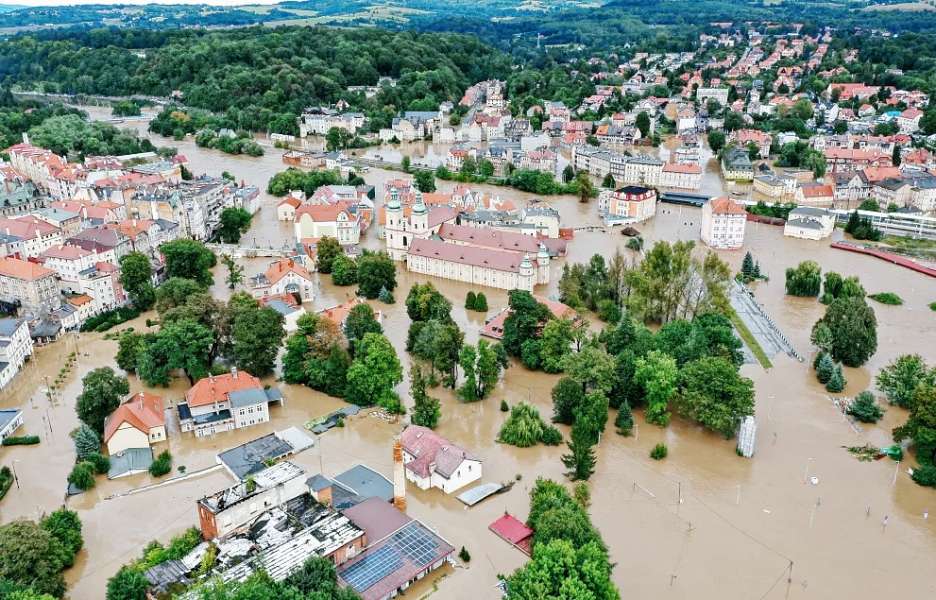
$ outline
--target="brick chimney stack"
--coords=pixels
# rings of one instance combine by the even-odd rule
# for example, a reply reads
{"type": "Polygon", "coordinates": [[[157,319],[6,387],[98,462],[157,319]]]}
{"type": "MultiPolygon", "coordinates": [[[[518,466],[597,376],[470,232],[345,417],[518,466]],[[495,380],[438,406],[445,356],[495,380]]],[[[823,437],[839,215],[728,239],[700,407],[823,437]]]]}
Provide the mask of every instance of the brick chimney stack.
{"type": "Polygon", "coordinates": [[[394,467],[393,474],[393,488],[394,492],[393,503],[396,508],[402,512],[406,512],[406,503],[405,480],[403,456],[402,444],[399,435],[394,439],[393,454],[394,467]]]}

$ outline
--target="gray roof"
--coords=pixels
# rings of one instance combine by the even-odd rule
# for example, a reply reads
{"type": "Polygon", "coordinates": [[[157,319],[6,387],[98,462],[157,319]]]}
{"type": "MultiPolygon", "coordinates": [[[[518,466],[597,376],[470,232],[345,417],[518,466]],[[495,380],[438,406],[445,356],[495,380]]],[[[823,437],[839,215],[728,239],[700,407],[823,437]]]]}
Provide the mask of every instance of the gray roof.
{"type": "Polygon", "coordinates": [[[110,468],[107,475],[110,480],[124,475],[148,470],[153,461],[152,452],[150,448],[129,448],[119,453],[110,457],[110,468]]]}
{"type": "Polygon", "coordinates": [[[805,218],[803,219],[791,219],[787,221],[787,224],[794,227],[798,227],[810,229],[821,229],[822,225],[816,220],[811,218],[805,218]]]}
{"type": "Polygon", "coordinates": [[[343,485],[349,488],[358,495],[364,498],[377,497],[389,502],[393,497],[393,485],[388,479],[378,472],[368,467],[359,464],[333,478],[343,485]]]}
{"type": "Polygon", "coordinates": [[[271,433],[218,454],[218,460],[239,478],[243,479],[250,475],[266,468],[264,460],[275,460],[291,453],[295,450],[292,445],[271,433]]]}
{"type": "Polygon", "coordinates": [[[22,319],[10,318],[0,319],[0,335],[8,337],[11,337],[21,325],[23,321],[22,319]]]}
{"type": "Polygon", "coordinates": [[[312,492],[317,492],[332,486],[332,481],[326,477],[320,474],[316,474],[306,480],[306,484],[312,492]]]}
{"type": "Polygon", "coordinates": [[[274,299],[266,302],[266,306],[272,309],[285,316],[299,310],[299,308],[290,305],[283,301],[279,299],[274,299]]]}
{"type": "Polygon", "coordinates": [[[233,391],[229,393],[229,398],[232,408],[240,408],[260,404],[267,403],[269,399],[262,388],[253,388],[241,390],[233,391]]]}
{"type": "Polygon", "coordinates": [[[824,209],[804,206],[800,206],[790,211],[790,217],[802,216],[821,217],[830,216],[829,210],[824,209]]]}
{"type": "Polygon", "coordinates": [[[18,409],[0,409],[0,432],[7,427],[9,423],[13,421],[22,411],[18,409]]]}

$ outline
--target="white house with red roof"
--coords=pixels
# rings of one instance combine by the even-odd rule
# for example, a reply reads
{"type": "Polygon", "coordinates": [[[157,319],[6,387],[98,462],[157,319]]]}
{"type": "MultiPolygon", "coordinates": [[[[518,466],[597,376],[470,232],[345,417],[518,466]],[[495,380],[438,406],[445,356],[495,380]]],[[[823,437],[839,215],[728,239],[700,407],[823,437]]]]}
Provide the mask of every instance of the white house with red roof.
{"type": "Polygon", "coordinates": [[[103,440],[110,455],[115,455],[132,448],[149,448],[152,444],[165,441],[167,437],[162,397],[144,392],[139,392],[131,397],[122,404],[106,419],[103,440]]]}
{"type": "Polygon", "coordinates": [[[306,268],[291,258],[277,260],[270,264],[265,272],[257,274],[251,278],[252,294],[255,298],[262,298],[272,296],[278,296],[286,294],[298,295],[302,302],[312,302],[315,296],[314,283],[312,276],[306,268]]]}
{"type": "Polygon", "coordinates": [[[294,215],[294,225],[296,241],[308,238],[321,238],[327,236],[336,238],[342,246],[359,244],[362,227],[362,221],[359,214],[352,210],[349,204],[345,202],[318,205],[304,204],[296,209],[294,215]]]}
{"type": "Polygon", "coordinates": [[[410,425],[402,432],[401,439],[406,479],[421,489],[438,488],[449,494],[482,477],[482,461],[471,453],[447,440],[426,427],[410,425]]]}
{"type": "Polygon", "coordinates": [[[729,198],[723,196],[711,200],[703,205],[702,213],[701,238],[706,245],[718,249],[736,249],[741,248],[743,244],[746,221],[746,209],[740,204],[735,202],[729,198]]]}
{"type": "Polygon", "coordinates": [[[902,133],[911,134],[917,132],[920,128],[920,120],[924,113],[918,108],[912,107],[906,109],[900,113],[896,120],[898,127],[902,133]]]}
{"type": "Polygon", "coordinates": [[[269,403],[282,401],[282,396],[277,388],[265,389],[258,378],[246,372],[240,372],[233,367],[230,373],[219,375],[211,375],[200,380],[186,393],[185,401],[178,404],[180,427],[183,432],[193,431],[196,437],[204,437],[225,431],[229,431],[262,423],[269,422],[269,403]]]}

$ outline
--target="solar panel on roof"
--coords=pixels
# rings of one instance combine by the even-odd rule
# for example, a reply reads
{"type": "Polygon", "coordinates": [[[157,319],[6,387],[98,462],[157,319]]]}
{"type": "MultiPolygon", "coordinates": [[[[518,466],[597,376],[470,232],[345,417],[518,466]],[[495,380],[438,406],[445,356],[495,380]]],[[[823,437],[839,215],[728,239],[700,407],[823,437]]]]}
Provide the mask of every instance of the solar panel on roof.
{"type": "Polygon", "coordinates": [[[403,567],[404,559],[421,568],[432,563],[437,557],[439,545],[434,535],[417,522],[411,522],[391,536],[384,545],[350,566],[340,573],[341,578],[358,592],[363,592],[397,570],[403,567]]]}

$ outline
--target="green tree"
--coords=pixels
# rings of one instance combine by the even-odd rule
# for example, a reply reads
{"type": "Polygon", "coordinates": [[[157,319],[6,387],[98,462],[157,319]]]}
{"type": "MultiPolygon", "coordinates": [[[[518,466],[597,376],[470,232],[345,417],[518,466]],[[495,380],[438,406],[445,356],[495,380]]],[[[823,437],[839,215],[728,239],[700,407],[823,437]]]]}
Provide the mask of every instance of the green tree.
{"type": "Polygon", "coordinates": [[[182,238],[162,244],[159,249],[165,259],[166,271],[166,277],[179,277],[193,280],[206,287],[213,283],[213,278],[210,269],[216,265],[216,256],[200,242],[189,239],[182,238]]]}
{"type": "Polygon", "coordinates": [[[452,304],[429,282],[423,284],[416,283],[411,287],[406,300],[407,313],[412,321],[427,321],[432,319],[443,322],[451,320],[452,304]]]}
{"type": "Polygon", "coordinates": [[[252,216],[247,210],[237,207],[227,207],[222,210],[220,216],[220,226],[217,233],[219,238],[222,243],[231,244],[235,244],[239,242],[243,233],[245,233],[249,228],[252,216]]]}
{"type": "Polygon", "coordinates": [[[936,466],[936,386],[928,383],[922,383],[915,388],[911,402],[910,414],[906,423],[893,430],[894,441],[899,442],[908,439],[913,443],[917,458],[921,465],[928,466],[936,466]]]}
{"type": "Polygon", "coordinates": [[[644,390],[647,404],[646,419],[650,423],[662,426],[668,425],[670,418],[668,407],[669,403],[677,389],[678,377],[678,371],[675,359],[654,349],[645,356],[636,360],[634,378],[644,390]]]}
{"type": "Polygon", "coordinates": [[[331,274],[333,284],[339,286],[348,286],[357,283],[357,263],[354,259],[343,254],[336,256],[333,261],[331,274]]]}
{"type": "Polygon", "coordinates": [[[433,378],[437,369],[443,376],[443,383],[454,390],[457,380],[457,367],[464,339],[464,334],[454,322],[441,322],[433,319],[425,322],[414,322],[410,329],[418,331],[412,344],[411,351],[415,356],[429,362],[433,378]]]}
{"type": "Polygon", "coordinates": [[[753,382],[739,374],[735,365],[722,357],[706,357],[686,364],[679,373],[679,388],[674,398],[677,411],[685,417],[696,421],[708,429],[724,435],[726,439],[733,436],[743,418],[754,413],[754,393],[753,382]]]}
{"type": "Polygon", "coordinates": [[[570,183],[575,177],[575,170],[572,164],[567,164],[564,169],[562,173],[562,178],[564,183],[570,183]]]}
{"type": "Polygon", "coordinates": [[[536,340],[539,336],[541,329],[551,317],[549,309],[544,305],[536,301],[530,292],[519,290],[511,290],[508,294],[508,301],[509,313],[504,322],[504,330],[502,342],[509,355],[520,357],[523,343],[529,340],[536,340]]]}
{"type": "Polygon", "coordinates": [[[843,391],[847,383],[845,379],[840,365],[836,365],[829,379],[826,383],[826,390],[833,393],[839,393],[843,391]]]}
{"type": "Polygon", "coordinates": [[[552,319],[546,323],[542,333],[540,354],[543,370],[548,373],[558,373],[563,371],[562,363],[564,357],[572,353],[572,333],[573,325],[570,319],[552,319]]]}
{"type": "Polygon", "coordinates": [[[387,253],[383,252],[373,252],[365,250],[357,262],[357,281],[359,286],[358,293],[370,299],[377,298],[381,290],[385,289],[392,292],[396,288],[395,265],[387,253]]]}
{"type": "Polygon", "coordinates": [[[634,417],[630,405],[625,401],[620,406],[615,421],[615,425],[619,434],[625,436],[629,436],[633,430],[634,424],[634,417]]]}
{"type": "Polygon", "coordinates": [[[640,132],[642,138],[647,138],[650,134],[651,124],[649,116],[646,111],[641,111],[637,116],[635,121],[635,125],[640,132]]]}
{"type": "Polygon", "coordinates": [[[316,243],[316,267],[319,272],[325,274],[331,274],[333,269],[334,262],[336,258],[344,254],[342,247],[336,238],[329,236],[324,236],[316,243]]]}
{"type": "Polygon", "coordinates": [[[562,370],[566,375],[579,384],[583,394],[593,390],[598,390],[605,394],[610,393],[615,381],[615,367],[613,358],[601,347],[588,345],[579,352],[566,355],[562,360],[562,370]]]}
{"type": "Polygon", "coordinates": [[[821,275],[821,269],[817,263],[813,261],[803,261],[795,268],[788,268],[786,271],[786,293],[793,296],[810,297],[815,297],[819,295],[822,280],[821,275]]]}
{"type": "Polygon", "coordinates": [[[588,423],[588,419],[577,419],[572,427],[570,439],[567,443],[569,453],[562,456],[562,462],[569,470],[567,474],[574,481],[587,481],[594,472],[596,461],[594,449],[595,441],[592,424],[588,423]]]}
{"type": "Polygon", "coordinates": [[[411,165],[411,160],[409,156],[403,155],[401,162],[401,167],[404,172],[409,173],[411,165]]]}
{"type": "Polygon", "coordinates": [[[828,327],[832,338],[830,351],[831,357],[850,367],[862,366],[877,350],[877,322],[873,309],[860,297],[837,298],[827,307],[825,315],[814,326],[814,332],[820,323],[828,327]]]}
{"type": "Polygon", "coordinates": [[[395,351],[387,338],[378,333],[366,333],[356,345],[354,359],[347,372],[346,396],[349,402],[363,406],[379,405],[391,412],[402,412],[402,407],[394,388],[402,379],[402,368],[395,351]]]}
{"type": "Polygon", "coordinates": [[[228,273],[225,281],[230,289],[233,290],[243,281],[244,268],[237,263],[230,255],[222,255],[221,259],[226,268],[228,273]]]}
{"type": "Polygon", "coordinates": [[[62,573],[66,551],[61,542],[51,533],[32,521],[16,520],[0,525],[0,580],[5,580],[32,590],[37,593],[50,595],[59,598],[64,596],[65,584],[62,573]]]}
{"type": "Polygon", "coordinates": [[[848,414],[854,417],[859,421],[867,423],[876,423],[883,415],[884,411],[877,403],[872,393],[866,390],[859,393],[847,409],[848,414]]]}
{"type": "Polygon", "coordinates": [[[280,313],[269,307],[262,307],[256,304],[252,307],[235,311],[231,329],[232,357],[237,367],[258,377],[262,377],[272,373],[276,363],[276,359],[285,336],[284,319],[280,313]]]}
{"type": "Polygon", "coordinates": [[[580,172],[576,176],[574,181],[578,197],[581,203],[585,203],[596,194],[595,189],[588,173],[584,172],[580,172]]]}
{"type": "Polygon", "coordinates": [[[610,172],[605,175],[602,181],[601,187],[608,189],[616,189],[616,184],[615,180],[610,172]]]}
{"type": "Polygon", "coordinates": [[[149,259],[145,254],[138,252],[131,252],[120,258],[120,282],[134,306],[141,311],[149,309],[153,304],[155,297],[155,292],[152,283],[152,267],[149,259]]]}
{"type": "Polygon", "coordinates": [[[427,381],[420,368],[414,364],[410,370],[410,394],[414,402],[411,418],[412,424],[435,429],[441,416],[441,405],[439,400],[428,395],[427,390],[427,381]]]}
{"type": "Polygon", "coordinates": [[[554,410],[552,420],[559,423],[570,425],[574,422],[575,412],[579,405],[583,397],[581,384],[570,377],[567,376],[560,379],[552,389],[551,394],[554,410]]]}
{"type": "Polygon", "coordinates": [[[191,384],[208,375],[211,361],[211,351],[215,341],[214,334],[211,329],[195,321],[188,319],[164,324],[157,336],[161,341],[167,345],[169,358],[168,368],[173,369],[183,369],[191,384]]]}
{"type": "Polygon", "coordinates": [[[77,459],[80,461],[95,453],[100,452],[101,446],[100,437],[96,431],[85,423],[81,423],[71,434],[76,450],[77,459]]]}
{"type": "Polygon", "coordinates": [[[200,283],[194,280],[180,277],[171,277],[156,289],[156,310],[162,317],[171,309],[184,306],[190,301],[192,297],[204,291],[205,287],[200,283]]]}
{"type": "Polygon", "coordinates": [[[108,580],[106,591],[106,600],[147,600],[147,592],[150,586],[148,579],[139,571],[135,569],[126,567],[122,567],[115,575],[108,580]]]}
{"type": "Polygon", "coordinates": [[[129,385],[126,378],[117,376],[113,369],[109,367],[102,367],[90,371],[82,380],[82,393],[77,397],[76,411],[80,420],[99,434],[103,434],[106,417],[120,405],[120,399],[129,393],[129,385]]]}
{"type": "Polygon", "coordinates": [[[350,348],[354,351],[357,342],[361,340],[369,333],[382,334],[383,328],[377,320],[372,307],[364,301],[356,305],[349,311],[348,316],[345,321],[343,333],[348,341],[350,348]]]}
{"type": "Polygon", "coordinates": [[[530,447],[542,442],[548,445],[556,445],[561,442],[561,434],[553,427],[544,422],[536,408],[524,402],[520,402],[511,409],[509,416],[500,429],[497,438],[499,442],[519,447],[530,447]]]}
{"type": "Polygon", "coordinates": [[[466,310],[474,310],[476,302],[476,295],[474,291],[468,291],[466,297],[465,306],[466,310]]]}
{"type": "Polygon", "coordinates": [[[830,380],[835,372],[836,366],[831,356],[827,353],[822,353],[817,363],[816,370],[816,375],[819,382],[826,385],[830,380]]]}
{"type": "Polygon", "coordinates": [[[707,141],[712,152],[717,154],[721,149],[725,147],[726,139],[725,135],[723,132],[716,130],[711,130],[707,136],[707,141]]]}
{"type": "Polygon", "coordinates": [[[921,384],[936,385],[936,369],[930,369],[920,355],[901,355],[880,371],[876,378],[877,387],[886,397],[889,403],[904,408],[911,408],[915,390],[921,384]]]}
{"type": "Polygon", "coordinates": [[[82,524],[77,513],[65,508],[61,508],[45,516],[40,522],[40,526],[60,542],[64,550],[63,557],[63,563],[66,568],[73,566],[75,556],[83,545],[82,524]]]}
{"type": "Polygon", "coordinates": [[[434,171],[423,169],[415,171],[414,176],[414,184],[419,191],[423,193],[431,193],[436,191],[435,178],[434,171]]]}
{"type": "Polygon", "coordinates": [[[95,484],[95,472],[93,463],[89,461],[82,461],[73,467],[67,478],[68,483],[80,490],[87,490],[93,488],[95,484]]]}
{"type": "Polygon", "coordinates": [[[484,399],[492,392],[499,379],[504,363],[499,356],[498,348],[483,340],[479,340],[477,347],[465,344],[460,351],[459,362],[464,374],[464,383],[459,389],[459,393],[465,401],[474,401],[484,399]]]}
{"type": "Polygon", "coordinates": [[[485,294],[482,292],[478,292],[475,299],[474,310],[480,312],[486,313],[489,309],[487,300],[485,294]]]}

